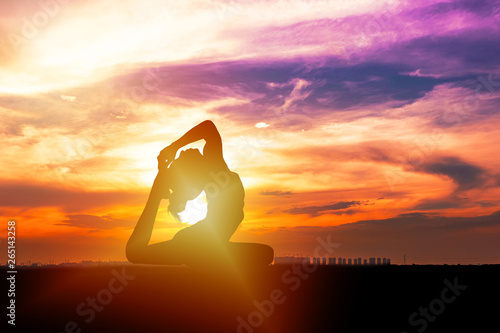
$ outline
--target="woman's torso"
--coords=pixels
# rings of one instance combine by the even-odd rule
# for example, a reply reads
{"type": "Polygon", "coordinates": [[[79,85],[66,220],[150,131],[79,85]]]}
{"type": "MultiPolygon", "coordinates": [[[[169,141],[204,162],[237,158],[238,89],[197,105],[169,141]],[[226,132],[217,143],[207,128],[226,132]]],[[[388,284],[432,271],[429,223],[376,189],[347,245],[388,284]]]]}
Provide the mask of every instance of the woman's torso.
{"type": "Polygon", "coordinates": [[[243,185],[238,174],[228,170],[222,170],[220,171],[212,171],[209,173],[210,179],[204,188],[207,199],[207,213],[206,217],[195,224],[178,232],[174,238],[178,240],[198,242],[202,242],[212,240],[228,241],[236,230],[244,217],[243,207],[245,194],[243,185]]]}
{"type": "Polygon", "coordinates": [[[244,208],[244,198],[245,194],[242,182],[238,174],[229,170],[210,172],[210,180],[204,188],[207,198],[207,215],[203,221],[211,226],[214,232],[219,233],[221,237],[229,239],[244,218],[243,206],[244,208]]]}

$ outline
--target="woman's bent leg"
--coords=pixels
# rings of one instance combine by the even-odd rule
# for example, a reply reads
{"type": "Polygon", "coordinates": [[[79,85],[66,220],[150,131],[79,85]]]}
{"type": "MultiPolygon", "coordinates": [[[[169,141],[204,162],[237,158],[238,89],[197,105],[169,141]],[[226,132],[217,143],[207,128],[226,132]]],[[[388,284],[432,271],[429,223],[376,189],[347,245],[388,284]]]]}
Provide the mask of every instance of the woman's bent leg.
{"type": "Polygon", "coordinates": [[[133,263],[144,264],[173,265],[179,265],[189,263],[188,253],[189,255],[188,249],[177,242],[173,241],[167,241],[140,247],[136,249],[130,249],[127,255],[128,260],[133,263]]]}

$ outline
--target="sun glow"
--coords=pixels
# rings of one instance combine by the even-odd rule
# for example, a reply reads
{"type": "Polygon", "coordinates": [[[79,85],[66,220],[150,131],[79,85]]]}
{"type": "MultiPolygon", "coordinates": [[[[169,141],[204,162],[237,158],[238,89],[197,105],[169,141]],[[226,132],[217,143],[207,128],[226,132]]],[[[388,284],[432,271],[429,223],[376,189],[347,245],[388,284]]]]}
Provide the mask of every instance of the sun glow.
{"type": "Polygon", "coordinates": [[[179,214],[179,218],[180,216],[182,222],[192,225],[205,218],[207,213],[207,204],[206,195],[203,190],[200,195],[196,199],[188,201],[185,210],[179,214]]]}

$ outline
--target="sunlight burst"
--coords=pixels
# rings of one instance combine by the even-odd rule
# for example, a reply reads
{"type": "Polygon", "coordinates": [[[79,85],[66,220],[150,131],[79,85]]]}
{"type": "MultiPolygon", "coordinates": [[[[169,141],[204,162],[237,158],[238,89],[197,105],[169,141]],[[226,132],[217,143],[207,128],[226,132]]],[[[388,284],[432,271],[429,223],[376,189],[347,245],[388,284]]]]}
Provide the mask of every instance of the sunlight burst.
{"type": "Polygon", "coordinates": [[[206,195],[203,190],[200,195],[195,199],[187,202],[185,210],[178,214],[182,222],[192,225],[205,218],[207,213],[207,206],[206,195]]]}

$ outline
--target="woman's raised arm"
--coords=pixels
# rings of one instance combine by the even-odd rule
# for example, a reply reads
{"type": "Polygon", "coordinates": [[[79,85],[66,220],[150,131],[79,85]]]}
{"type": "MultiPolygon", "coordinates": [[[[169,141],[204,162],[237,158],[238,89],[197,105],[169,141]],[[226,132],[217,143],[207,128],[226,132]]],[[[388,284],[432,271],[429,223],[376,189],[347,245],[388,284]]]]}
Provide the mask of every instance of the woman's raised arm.
{"type": "Polygon", "coordinates": [[[161,200],[169,197],[169,177],[168,170],[165,166],[158,173],[155,179],[148,199],[146,205],[126,246],[126,255],[129,261],[140,263],[146,263],[150,255],[148,252],[148,244],[151,238],[153,228],[159,206],[161,200]]]}
{"type": "Polygon", "coordinates": [[[206,120],[191,129],[180,138],[162,150],[158,156],[159,168],[164,162],[167,165],[175,159],[176,154],[179,149],[193,142],[203,139],[207,142],[206,143],[203,151],[203,155],[215,161],[223,161],[222,144],[221,137],[214,123],[210,120],[206,120]]]}

